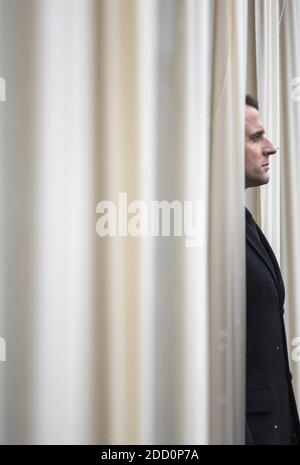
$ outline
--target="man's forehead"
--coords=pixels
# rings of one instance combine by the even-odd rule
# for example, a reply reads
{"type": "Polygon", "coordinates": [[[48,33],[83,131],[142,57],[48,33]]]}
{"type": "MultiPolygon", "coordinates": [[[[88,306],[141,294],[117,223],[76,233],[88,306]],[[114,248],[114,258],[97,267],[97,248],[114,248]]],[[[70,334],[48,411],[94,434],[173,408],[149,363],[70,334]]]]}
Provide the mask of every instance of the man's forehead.
{"type": "Polygon", "coordinates": [[[258,110],[248,105],[246,105],[246,129],[247,133],[255,133],[259,131],[265,131],[265,129],[260,117],[258,110]]]}

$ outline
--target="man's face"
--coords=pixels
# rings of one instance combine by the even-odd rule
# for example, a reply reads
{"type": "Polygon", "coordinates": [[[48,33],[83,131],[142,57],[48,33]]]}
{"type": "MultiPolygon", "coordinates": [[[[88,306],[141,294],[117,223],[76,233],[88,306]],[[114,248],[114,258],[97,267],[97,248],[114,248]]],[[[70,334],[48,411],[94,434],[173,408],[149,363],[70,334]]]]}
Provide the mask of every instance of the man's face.
{"type": "Polygon", "coordinates": [[[272,142],[266,137],[264,128],[259,116],[259,112],[253,106],[246,105],[245,152],[245,182],[246,188],[251,187],[255,187],[269,183],[269,156],[278,152],[272,142]]]}

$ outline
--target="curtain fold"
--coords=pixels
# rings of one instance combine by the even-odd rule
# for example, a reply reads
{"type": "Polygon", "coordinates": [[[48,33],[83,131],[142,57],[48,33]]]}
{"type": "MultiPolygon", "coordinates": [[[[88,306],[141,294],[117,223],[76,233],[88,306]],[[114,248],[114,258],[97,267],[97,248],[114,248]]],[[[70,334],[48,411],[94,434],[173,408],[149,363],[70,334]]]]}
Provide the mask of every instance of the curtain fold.
{"type": "Polygon", "coordinates": [[[0,75],[6,82],[6,102],[0,102],[1,188],[0,336],[6,339],[7,362],[0,362],[1,388],[0,442],[6,444],[102,444],[240,444],[244,442],[245,310],[244,229],[244,103],[246,84],[247,32],[247,1],[169,0],[148,2],[141,0],[0,0],[0,75]],[[128,236],[119,224],[153,201],[192,203],[197,243],[192,235],[128,236]],[[96,228],[104,199],[114,203],[119,231],[117,237],[100,237],[96,228]],[[126,194],[127,208],[122,209],[126,194]]]}
{"type": "Polygon", "coordinates": [[[225,2],[216,2],[215,21],[213,72],[211,131],[209,210],[209,269],[210,335],[210,403],[211,407],[210,430],[213,443],[244,443],[244,420],[245,402],[244,398],[245,342],[245,291],[244,196],[243,184],[244,176],[244,128],[246,65],[246,32],[247,17],[246,2],[225,2]]]}
{"type": "MultiPolygon", "coordinates": [[[[277,2],[260,1],[255,0],[256,36],[256,61],[257,83],[257,95],[260,106],[260,113],[262,117],[268,137],[272,140],[275,146],[279,148],[280,143],[279,134],[279,10],[277,2]]],[[[260,223],[266,234],[279,261],[280,261],[280,163],[278,155],[272,158],[270,177],[270,181],[267,186],[262,186],[259,188],[260,194],[260,223]]]]}
{"type": "Polygon", "coordinates": [[[286,289],[285,320],[286,320],[287,338],[295,394],[298,405],[298,412],[300,405],[300,372],[299,368],[300,326],[300,298],[298,282],[300,259],[299,239],[300,217],[299,206],[300,196],[299,185],[300,165],[299,161],[300,145],[299,135],[300,121],[300,55],[298,49],[299,40],[300,6],[298,1],[293,0],[288,2],[280,2],[280,58],[281,106],[280,117],[281,129],[280,134],[281,142],[280,147],[281,161],[280,165],[281,177],[281,263],[286,289]]]}

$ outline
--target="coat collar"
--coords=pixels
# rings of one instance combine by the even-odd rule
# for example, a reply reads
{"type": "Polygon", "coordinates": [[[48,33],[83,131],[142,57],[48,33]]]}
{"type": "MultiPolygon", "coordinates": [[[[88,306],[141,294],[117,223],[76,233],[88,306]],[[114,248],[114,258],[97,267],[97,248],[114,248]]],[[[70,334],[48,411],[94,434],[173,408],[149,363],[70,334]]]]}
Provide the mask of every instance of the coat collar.
{"type": "Polygon", "coordinates": [[[280,269],[276,258],[271,247],[268,242],[265,236],[259,227],[255,222],[249,210],[245,207],[246,222],[246,239],[249,244],[265,264],[269,270],[273,278],[276,285],[281,303],[283,304],[285,296],[285,292],[284,285],[280,269]],[[264,247],[264,250],[259,244],[257,240],[253,234],[249,226],[248,220],[253,220],[256,226],[258,234],[264,247]]]}

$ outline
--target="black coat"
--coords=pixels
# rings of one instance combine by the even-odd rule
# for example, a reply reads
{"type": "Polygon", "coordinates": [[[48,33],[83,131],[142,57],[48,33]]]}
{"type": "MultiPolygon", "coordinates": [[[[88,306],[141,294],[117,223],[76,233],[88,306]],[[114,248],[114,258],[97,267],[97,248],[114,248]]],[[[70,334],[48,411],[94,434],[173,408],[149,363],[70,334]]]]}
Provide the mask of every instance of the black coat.
{"type": "Polygon", "coordinates": [[[246,357],[246,444],[291,444],[300,443],[300,427],[298,414],[291,381],[283,316],[285,293],[283,280],[277,260],[265,236],[254,220],[250,212],[246,208],[246,272],[247,306],[246,357]]]}

